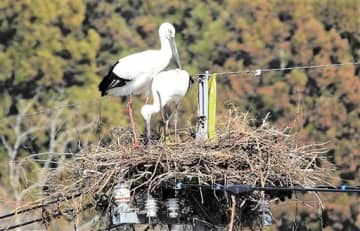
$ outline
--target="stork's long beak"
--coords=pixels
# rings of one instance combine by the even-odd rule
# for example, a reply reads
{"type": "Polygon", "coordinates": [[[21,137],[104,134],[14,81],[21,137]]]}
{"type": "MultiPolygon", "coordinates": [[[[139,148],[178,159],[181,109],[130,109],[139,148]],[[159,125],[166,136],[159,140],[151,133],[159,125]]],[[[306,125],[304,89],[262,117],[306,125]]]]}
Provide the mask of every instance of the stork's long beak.
{"type": "Polygon", "coordinates": [[[182,70],[182,67],[179,56],[175,40],[172,36],[170,39],[170,43],[172,51],[172,54],[180,70],[181,68],[182,70]]]}

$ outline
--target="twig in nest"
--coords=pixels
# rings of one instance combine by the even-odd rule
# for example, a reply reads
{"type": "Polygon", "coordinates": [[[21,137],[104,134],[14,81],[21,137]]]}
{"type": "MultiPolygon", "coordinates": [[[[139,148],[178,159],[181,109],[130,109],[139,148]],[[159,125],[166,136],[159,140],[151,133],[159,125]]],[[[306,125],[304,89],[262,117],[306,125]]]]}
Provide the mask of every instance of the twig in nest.
{"type": "Polygon", "coordinates": [[[231,195],[232,202],[231,213],[230,221],[229,226],[229,231],[232,231],[233,230],[234,222],[235,215],[236,201],[236,197],[233,195],[231,195]]]}

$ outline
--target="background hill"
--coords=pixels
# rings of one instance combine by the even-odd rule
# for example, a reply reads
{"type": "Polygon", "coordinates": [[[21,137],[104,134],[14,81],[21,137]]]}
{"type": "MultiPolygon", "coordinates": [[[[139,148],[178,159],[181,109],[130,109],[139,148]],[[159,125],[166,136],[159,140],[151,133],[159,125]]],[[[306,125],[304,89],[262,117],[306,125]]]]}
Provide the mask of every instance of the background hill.
{"type": "MultiPolygon", "coordinates": [[[[89,0],[1,0],[0,5],[0,178],[1,195],[8,198],[0,210],[6,210],[35,197],[45,169],[59,167],[62,160],[89,144],[96,143],[101,139],[106,143],[108,129],[116,127],[127,127],[126,104],[116,98],[100,99],[97,84],[116,60],[130,53],[149,48],[159,47],[158,28],[162,21],[173,22],[177,31],[176,38],[183,67],[193,75],[208,70],[212,72],[235,71],[262,68],[272,68],[354,62],[360,61],[360,0],[275,1],[247,0],[187,1],[89,0]],[[32,160],[25,165],[20,161],[25,158],[32,160]],[[69,153],[62,156],[56,153],[69,153]]],[[[270,121],[280,126],[288,126],[300,132],[300,140],[305,143],[328,142],[330,161],[336,164],[339,179],[336,184],[360,185],[360,66],[349,65],[337,68],[327,68],[264,73],[260,79],[247,75],[218,78],[218,114],[227,113],[228,108],[236,108],[241,111],[248,111],[260,120],[270,111],[270,121]]],[[[330,230],[351,230],[360,229],[359,195],[332,194],[323,196],[326,209],[323,218],[324,225],[330,230]]],[[[196,113],[196,90],[194,87],[183,103],[181,116],[183,129],[193,126],[196,113]]],[[[316,208],[301,212],[301,225],[310,230],[319,230],[316,208]]],[[[283,206],[275,206],[282,218],[277,225],[285,230],[292,222],[283,206]]],[[[145,99],[138,98],[135,109],[139,133],[143,128],[143,123],[139,110],[145,99]]]]}

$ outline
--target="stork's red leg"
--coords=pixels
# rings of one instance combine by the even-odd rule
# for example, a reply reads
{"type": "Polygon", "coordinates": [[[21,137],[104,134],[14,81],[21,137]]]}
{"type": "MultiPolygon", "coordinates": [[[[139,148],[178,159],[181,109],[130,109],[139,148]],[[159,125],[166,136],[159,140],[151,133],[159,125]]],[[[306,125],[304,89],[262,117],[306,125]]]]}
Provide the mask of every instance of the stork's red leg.
{"type": "Polygon", "coordinates": [[[165,120],[164,127],[164,137],[166,141],[167,132],[168,134],[168,129],[169,125],[167,124],[169,124],[169,120],[165,120]]]}
{"type": "Polygon", "coordinates": [[[175,109],[174,122],[174,137],[175,135],[174,139],[177,144],[179,142],[177,134],[177,126],[178,118],[177,109],[177,105],[175,109]]]}
{"type": "Polygon", "coordinates": [[[135,148],[139,147],[139,145],[136,134],[136,129],[134,120],[132,110],[132,95],[131,93],[129,98],[128,105],[128,111],[131,124],[132,131],[133,135],[132,140],[133,147],[135,148]]]}

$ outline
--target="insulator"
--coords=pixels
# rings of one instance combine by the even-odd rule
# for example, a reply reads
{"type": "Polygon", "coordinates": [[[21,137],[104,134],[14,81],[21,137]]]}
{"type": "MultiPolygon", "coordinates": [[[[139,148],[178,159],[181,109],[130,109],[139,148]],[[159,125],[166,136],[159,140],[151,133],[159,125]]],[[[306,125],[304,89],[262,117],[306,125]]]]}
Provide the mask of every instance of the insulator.
{"type": "Polygon", "coordinates": [[[146,215],[148,217],[155,217],[157,216],[158,206],[157,200],[153,198],[149,197],[146,201],[145,203],[146,215]]]}
{"type": "Polygon", "coordinates": [[[271,226],[272,224],[272,218],[269,206],[269,202],[265,200],[262,200],[260,203],[259,211],[260,213],[262,224],[264,226],[271,226]]]}
{"type": "Polygon", "coordinates": [[[167,211],[168,209],[168,214],[170,218],[174,218],[178,217],[178,211],[179,207],[178,200],[177,198],[170,198],[166,201],[167,211]]]}
{"type": "Polygon", "coordinates": [[[261,212],[270,210],[269,209],[269,202],[265,200],[262,200],[258,203],[260,203],[259,207],[259,211],[261,212]]]}
{"type": "Polygon", "coordinates": [[[114,187],[113,194],[114,201],[119,209],[120,211],[125,212],[127,211],[129,207],[130,197],[130,192],[129,185],[126,183],[119,183],[114,187]]]}

